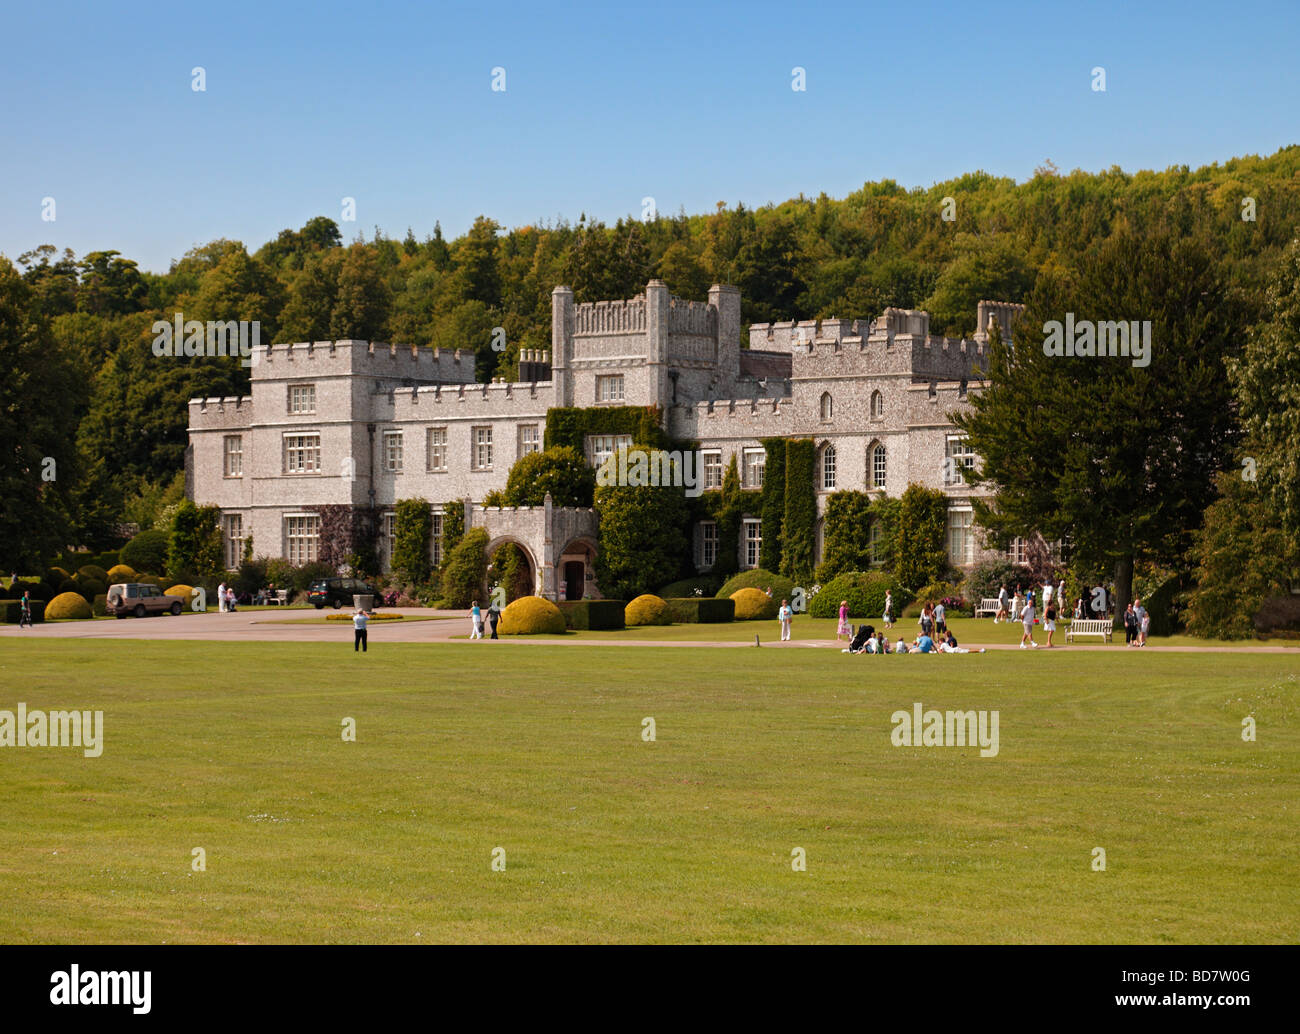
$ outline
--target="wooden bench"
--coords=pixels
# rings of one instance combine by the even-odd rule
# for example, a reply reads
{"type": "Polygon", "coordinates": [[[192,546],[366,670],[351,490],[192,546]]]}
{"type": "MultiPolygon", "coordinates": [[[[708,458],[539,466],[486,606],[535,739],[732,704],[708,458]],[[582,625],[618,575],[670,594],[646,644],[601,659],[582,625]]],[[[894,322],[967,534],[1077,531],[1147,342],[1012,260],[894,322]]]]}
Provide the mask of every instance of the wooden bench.
{"type": "Polygon", "coordinates": [[[974,616],[978,618],[983,614],[989,614],[996,615],[1000,609],[1000,602],[998,598],[983,598],[974,612],[974,616]]]}
{"type": "Polygon", "coordinates": [[[1108,619],[1076,619],[1072,621],[1066,633],[1066,640],[1068,644],[1076,636],[1096,635],[1102,637],[1104,642],[1110,642],[1113,634],[1113,620],[1108,619]]]}

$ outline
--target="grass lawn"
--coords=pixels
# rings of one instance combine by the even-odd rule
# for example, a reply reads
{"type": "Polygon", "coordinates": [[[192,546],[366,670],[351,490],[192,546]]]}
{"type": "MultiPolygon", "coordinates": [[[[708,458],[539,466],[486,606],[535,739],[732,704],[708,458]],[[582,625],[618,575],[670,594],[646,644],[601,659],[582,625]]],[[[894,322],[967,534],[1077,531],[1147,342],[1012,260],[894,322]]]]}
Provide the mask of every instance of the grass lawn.
{"type": "MultiPolygon", "coordinates": [[[[778,623],[774,620],[700,624],[678,624],[667,626],[643,626],[614,631],[579,631],[567,633],[567,637],[576,639],[663,642],[752,642],[757,633],[762,643],[777,642],[780,636],[778,623]]],[[[994,625],[991,619],[955,618],[948,622],[961,645],[982,644],[1018,644],[1023,628],[1017,623],[994,625]]],[[[1278,638],[1263,640],[1214,640],[1178,635],[1151,638],[1151,646],[1164,645],[1234,647],[1266,645],[1292,647],[1300,651],[1300,638],[1278,638]]],[[[837,619],[814,619],[805,615],[795,615],[792,624],[792,640],[832,641],[836,636],[837,619]]],[[[898,621],[892,630],[885,630],[879,621],[864,621],[885,632],[892,641],[903,633],[909,643],[920,633],[916,617],[898,621]]],[[[1059,624],[1054,639],[1055,646],[1064,646],[1067,624],[1059,624]]],[[[1122,631],[1112,639],[1112,645],[1124,650],[1124,636],[1122,631]]],[[[1097,636],[1079,640],[1080,645],[1103,645],[1097,636]]],[[[1047,635],[1036,625],[1035,638],[1043,647],[1047,635]]],[[[470,638],[467,633],[452,638],[470,638]]]]}
{"type": "Polygon", "coordinates": [[[905,661],[850,657],[836,652],[510,646],[485,657],[482,644],[387,644],[358,656],[349,645],[9,640],[0,647],[0,707],[103,709],[104,755],[86,759],[78,749],[0,748],[0,942],[846,941],[851,942],[1293,942],[1300,940],[1298,656],[1058,650],[905,661]],[[917,702],[936,708],[999,710],[1000,753],[982,759],[977,748],[893,747],[890,715],[917,702]],[[1244,716],[1257,719],[1258,742],[1242,742],[1244,716]],[[356,719],[356,743],[341,740],[343,718],[356,719]],[[807,872],[791,871],[793,848],[806,851],[807,872]],[[1106,849],[1107,871],[1092,871],[1093,848],[1106,849]],[[657,721],[657,741],[641,740],[645,716],[657,721]],[[206,851],[206,872],[191,871],[193,848],[206,851]],[[491,852],[504,847],[506,871],[491,871],[491,852]]]}

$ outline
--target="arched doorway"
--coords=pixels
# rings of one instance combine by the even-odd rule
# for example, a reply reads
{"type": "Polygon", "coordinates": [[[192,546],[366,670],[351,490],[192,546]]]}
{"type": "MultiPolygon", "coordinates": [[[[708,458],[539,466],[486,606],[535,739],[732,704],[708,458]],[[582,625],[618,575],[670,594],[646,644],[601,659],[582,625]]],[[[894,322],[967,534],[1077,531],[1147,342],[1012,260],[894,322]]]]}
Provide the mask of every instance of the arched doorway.
{"type": "Polygon", "coordinates": [[[499,585],[504,589],[507,604],[522,597],[534,594],[536,582],[536,566],[527,548],[515,540],[503,537],[489,543],[486,552],[488,560],[487,577],[489,591],[499,585]]]}
{"type": "Polygon", "coordinates": [[[593,564],[596,551],[594,541],[584,538],[570,540],[559,552],[556,567],[556,589],[558,598],[564,600],[578,600],[598,597],[593,564]]]}

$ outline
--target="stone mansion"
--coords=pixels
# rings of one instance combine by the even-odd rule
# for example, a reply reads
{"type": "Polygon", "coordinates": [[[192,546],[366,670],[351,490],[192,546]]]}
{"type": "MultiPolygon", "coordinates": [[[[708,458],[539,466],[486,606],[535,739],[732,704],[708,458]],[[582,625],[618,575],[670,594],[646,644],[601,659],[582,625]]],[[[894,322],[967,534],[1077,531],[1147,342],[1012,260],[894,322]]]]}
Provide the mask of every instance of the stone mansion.
{"type": "MultiPolygon", "coordinates": [[[[714,285],[704,303],[673,298],[662,281],[653,280],[633,299],[577,304],[567,286],[552,291],[552,348],[521,353],[517,382],[475,383],[474,353],[348,341],[263,345],[254,353],[250,396],[189,400],[188,497],[221,510],[227,566],[237,566],[244,538],[252,534],[257,554],[280,555],[297,565],[317,558],[322,505],[365,507],[381,516],[378,551],[385,566],[391,556],[393,507],[398,500],[420,496],[435,506],[433,561],[441,560],[441,505],[463,499],[467,527],[485,527],[492,547],[509,540],[523,547],[540,593],[563,599],[599,594],[590,566],[600,541],[593,511],[552,507],[490,508],[480,503],[489,492],[504,488],[510,467],[521,455],[541,449],[548,408],[658,405],[671,438],[699,442],[704,489],[717,488],[733,455],[746,490],[762,487],[764,437],[814,438],[819,512],[831,492],[849,489],[900,495],[911,481],[942,490],[949,498],[948,551],[955,566],[969,566],[983,555],[972,521],[971,490],[962,475],[976,460],[948,418],[963,407],[987,367],[988,330],[996,319],[1005,338],[1020,305],[981,301],[972,340],[931,337],[927,312],[890,308],[874,320],[825,319],[749,326],[749,348],[741,348],[740,292],[735,287],[714,285]]],[[[741,567],[757,567],[763,532],[756,491],[754,512],[745,515],[739,546],[741,567]]],[[[716,558],[717,528],[706,521],[692,530],[696,567],[707,571],[716,558]]],[[[589,460],[597,465],[625,443],[614,436],[590,436],[585,443],[589,460]]],[[[814,560],[822,559],[819,520],[814,560]]]]}

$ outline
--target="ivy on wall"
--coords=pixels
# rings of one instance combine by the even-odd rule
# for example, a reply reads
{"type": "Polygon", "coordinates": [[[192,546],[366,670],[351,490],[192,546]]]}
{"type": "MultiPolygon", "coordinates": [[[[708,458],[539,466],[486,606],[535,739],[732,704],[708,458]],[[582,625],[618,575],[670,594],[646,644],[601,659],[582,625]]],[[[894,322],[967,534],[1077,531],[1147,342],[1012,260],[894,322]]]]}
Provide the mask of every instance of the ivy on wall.
{"type": "Polygon", "coordinates": [[[585,408],[571,407],[555,407],[547,410],[544,445],[547,450],[557,446],[569,446],[586,455],[586,438],[591,435],[628,435],[636,444],[657,448],[668,448],[667,437],[662,427],[662,415],[659,407],[622,406],[585,408]]]}
{"type": "Polygon", "coordinates": [[[393,554],[391,564],[394,573],[409,582],[422,583],[430,576],[430,540],[432,528],[432,512],[428,502],[420,497],[398,501],[395,507],[393,554]]]}
{"type": "Polygon", "coordinates": [[[376,511],[367,507],[357,507],[346,504],[324,504],[310,508],[320,516],[320,529],[318,561],[337,570],[349,568],[361,573],[374,574],[379,567],[375,541],[377,528],[376,511]]]}
{"type": "MultiPolygon", "coordinates": [[[[815,470],[816,465],[815,442],[811,439],[791,439],[786,441],[784,508],[780,535],[782,552],[780,573],[799,584],[810,584],[813,573],[814,543],[816,511],[815,470]]],[[[764,529],[763,538],[768,538],[764,529]]]]}
{"type": "Polygon", "coordinates": [[[781,566],[782,553],[781,536],[785,505],[785,472],[786,440],[782,438],[769,438],[762,441],[766,456],[764,482],[760,498],[760,512],[762,535],[760,558],[760,566],[767,571],[778,572],[781,566]]]}
{"type": "Polygon", "coordinates": [[[459,544],[465,533],[464,504],[462,500],[453,500],[443,504],[443,519],[442,523],[443,539],[442,553],[443,561],[442,567],[445,570],[453,552],[459,544]]]}

